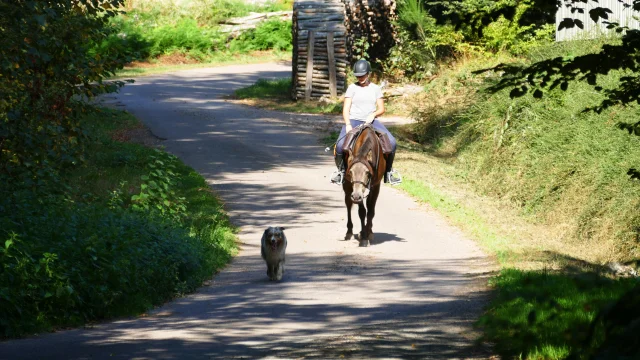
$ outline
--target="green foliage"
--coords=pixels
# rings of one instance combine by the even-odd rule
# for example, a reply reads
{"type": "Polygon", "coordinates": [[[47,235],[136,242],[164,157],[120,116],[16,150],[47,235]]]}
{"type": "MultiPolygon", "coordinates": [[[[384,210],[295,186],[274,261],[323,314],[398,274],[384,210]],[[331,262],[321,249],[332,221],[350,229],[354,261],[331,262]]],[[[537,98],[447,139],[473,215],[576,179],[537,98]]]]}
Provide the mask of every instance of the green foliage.
{"type": "Polygon", "coordinates": [[[316,101],[305,101],[301,100],[292,102],[290,97],[291,91],[291,79],[280,79],[272,80],[260,79],[254,84],[244,88],[239,89],[234,92],[234,97],[238,99],[250,99],[255,101],[252,105],[264,107],[281,111],[304,113],[338,114],[342,114],[342,102],[338,99],[334,99],[328,102],[319,103],[316,101]]]}
{"type": "MultiPolygon", "coordinates": [[[[602,95],[591,90],[587,83],[573,82],[567,92],[557,89],[540,100],[529,96],[511,100],[508,88],[489,96],[471,92],[461,95],[462,100],[451,99],[441,108],[431,112],[429,106],[419,113],[422,117],[415,128],[416,139],[430,142],[435,150],[455,155],[457,167],[466,178],[482,192],[520,205],[523,212],[548,225],[561,226],[568,238],[592,247],[595,262],[616,259],[631,259],[640,256],[638,241],[640,225],[640,183],[629,178],[627,170],[640,162],[640,139],[620,130],[615,124],[630,124],[636,121],[638,108],[634,106],[617,107],[601,114],[582,112],[585,107],[601,99],[602,95]]],[[[442,91],[455,87],[452,83],[467,90],[485,81],[495,81],[500,78],[475,73],[444,76],[431,83],[428,90],[434,99],[448,98],[442,91]]],[[[569,52],[578,53],[591,49],[587,43],[579,43],[571,50],[567,44],[559,44],[555,52],[546,49],[546,56],[556,56],[569,52]]],[[[603,84],[615,84],[622,73],[614,73],[602,78],[603,84]]]]}
{"type": "Polygon", "coordinates": [[[62,167],[75,164],[82,160],[82,148],[85,135],[78,125],[79,115],[83,109],[82,105],[73,101],[76,96],[92,96],[99,93],[115,91],[121,83],[103,83],[102,79],[110,75],[127,61],[126,57],[113,53],[103,56],[90,56],[90,44],[102,41],[110,32],[105,26],[109,19],[117,15],[117,11],[113,10],[123,4],[121,0],[76,1],[68,0],[50,1],[4,1],[0,3],[0,28],[3,38],[3,45],[0,49],[0,65],[2,72],[0,79],[0,181],[23,182],[28,186],[35,185],[47,176],[52,177],[62,167]]]}
{"type": "Polygon", "coordinates": [[[228,261],[235,248],[232,230],[218,200],[211,193],[203,178],[170,155],[137,145],[112,141],[110,134],[113,130],[130,127],[135,120],[121,112],[103,110],[82,121],[92,140],[84,165],[65,175],[60,182],[74,184],[63,193],[55,192],[56,185],[41,188],[37,193],[30,190],[18,191],[0,186],[0,316],[0,337],[13,337],[118,316],[138,314],[173,297],[195,289],[228,261]],[[149,204],[161,203],[162,209],[141,212],[139,200],[131,200],[131,195],[149,193],[151,180],[161,188],[148,198],[149,204]],[[164,204],[162,193],[174,203],[164,204]],[[145,173],[150,180],[140,179],[145,173]]]}
{"type": "Polygon", "coordinates": [[[195,20],[189,19],[180,19],[176,25],[167,24],[156,27],[147,34],[147,39],[151,44],[150,51],[150,56],[154,56],[176,52],[186,52],[204,54],[209,54],[224,47],[224,37],[216,31],[212,29],[202,28],[198,26],[195,20]]]}
{"type": "Polygon", "coordinates": [[[531,49],[552,42],[555,35],[555,24],[545,24],[541,26],[537,24],[521,25],[522,18],[529,9],[533,6],[532,1],[524,1],[517,4],[515,8],[515,13],[510,20],[501,15],[493,22],[487,25],[483,30],[483,35],[482,40],[488,50],[501,51],[508,50],[515,54],[525,54],[531,49]]]}
{"type": "Polygon", "coordinates": [[[396,24],[398,31],[396,44],[391,50],[389,55],[382,63],[386,73],[395,78],[409,77],[418,80],[430,77],[438,70],[438,64],[453,58],[470,53],[490,53],[500,51],[506,51],[520,55],[552,42],[554,33],[555,6],[551,7],[546,5],[541,7],[532,0],[523,1],[507,0],[464,0],[451,2],[424,0],[404,0],[399,3],[398,17],[396,24]]]}
{"type": "Polygon", "coordinates": [[[588,337],[590,326],[598,311],[620,297],[628,290],[639,284],[637,279],[612,280],[595,274],[584,274],[574,277],[542,271],[523,271],[512,269],[505,269],[491,281],[496,290],[496,294],[488,310],[477,323],[484,331],[483,340],[494,343],[494,349],[503,358],[542,359],[566,359],[573,350],[579,353],[588,352],[584,345],[588,337]]]}
{"type": "Polygon", "coordinates": [[[94,53],[101,54],[121,53],[138,60],[144,60],[174,53],[181,53],[197,60],[204,61],[222,53],[243,53],[260,50],[281,50],[290,51],[292,46],[291,21],[272,20],[264,22],[255,29],[247,30],[238,37],[228,42],[228,35],[219,31],[216,23],[231,16],[247,15],[249,10],[272,10],[267,7],[256,9],[254,5],[236,1],[221,0],[218,5],[212,5],[216,12],[213,17],[218,20],[204,19],[197,19],[187,14],[180,16],[173,14],[162,15],[161,11],[149,12],[134,11],[112,19],[110,23],[111,34],[95,47],[94,53]]]}
{"type": "Polygon", "coordinates": [[[273,80],[259,79],[256,83],[248,87],[239,89],[234,92],[235,97],[240,99],[255,98],[283,97],[287,98],[289,96],[291,89],[291,79],[277,79],[273,80]]]}
{"type": "Polygon", "coordinates": [[[420,0],[405,0],[400,3],[397,24],[398,32],[396,44],[391,50],[389,55],[382,63],[386,75],[398,78],[406,77],[418,79],[431,76],[436,69],[436,65],[439,60],[454,53],[457,46],[462,39],[461,35],[454,30],[452,26],[446,25],[439,25],[423,6],[420,0]]]}
{"type": "Polygon", "coordinates": [[[261,50],[269,50],[269,49],[290,51],[292,48],[292,25],[291,21],[271,20],[259,24],[256,28],[242,33],[239,37],[234,39],[230,42],[229,49],[235,52],[243,52],[261,50]]]}
{"type": "Polygon", "coordinates": [[[156,153],[150,157],[150,161],[147,167],[149,172],[148,175],[141,175],[140,193],[132,196],[131,199],[133,209],[143,212],[150,213],[158,212],[160,216],[175,222],[181,222],[186,215],[186,198],[177,196],[174,189],[176,184],[176,168],[177,158],[172,155],[156,149],[156,153]]]}
{"type": "Polygon", "coordinates": [[[241,0],[189,0],[181,1],[179,7],[173,2],[158,0],[146,0],[144,1],[135,1],[133,7],[129,6],[129,14],[137,17],[142,21],[169,23],[175,23],[181,19],[187,18],[196,20],[198,24],[207,27],[212,27],[230,18],[246,16],[252,12],[259,13],[289,10],[292,10],[293,4],[293,0],[276,0],[264,2],[258,2],[254,3],[241,0]]]}
{"type": "Polygon", "coordinates": [[[195,20],[186,18],[180,19],[175,23],[165,23],[159,24],[149,21],[143,21],[138,17],[132,16],[125,17],[121,16],[113,20],[111,24],[113,30],[110,36],[97,46],[95,52],[101,55],[110,53],[115,51],[129,55],[133,59],[143,60],[148,58],[176,52],[188,54],[196,59],[203,59],[222,49],[225,49],[225,36],[212,28],[200,27],[195,20]]]}

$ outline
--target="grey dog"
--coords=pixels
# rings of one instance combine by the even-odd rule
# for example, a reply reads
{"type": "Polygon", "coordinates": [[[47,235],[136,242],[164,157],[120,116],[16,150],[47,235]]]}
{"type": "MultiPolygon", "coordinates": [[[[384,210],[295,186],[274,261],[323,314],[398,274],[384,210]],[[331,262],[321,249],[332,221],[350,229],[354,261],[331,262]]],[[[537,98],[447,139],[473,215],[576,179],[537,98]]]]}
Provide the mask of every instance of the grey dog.
{"type": "Polygon", "coordinates": [[[284,273],[285,256],[285,252],[287,245],[287,240],[284,233],[285,227],[278,227],[270,226],[265,230],[261,240],[261,252],[262,258],[267,262],[267,274],[270,280],[281,280],[284,273]]]}

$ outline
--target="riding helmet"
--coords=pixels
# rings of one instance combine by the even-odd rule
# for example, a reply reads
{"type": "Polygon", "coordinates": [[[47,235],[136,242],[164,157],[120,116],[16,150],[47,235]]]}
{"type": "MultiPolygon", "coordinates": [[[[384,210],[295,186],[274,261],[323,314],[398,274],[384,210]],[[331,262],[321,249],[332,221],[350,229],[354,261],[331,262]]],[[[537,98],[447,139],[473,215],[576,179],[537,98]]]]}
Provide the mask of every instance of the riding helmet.
{"type": "Polygon", "coordinates": [[[357,61],[354,65],[353,70],[354,75],[358,77],[359,76],[363,76],[371,72],[371,68],[369,62],[363,59],[357,61]]]}

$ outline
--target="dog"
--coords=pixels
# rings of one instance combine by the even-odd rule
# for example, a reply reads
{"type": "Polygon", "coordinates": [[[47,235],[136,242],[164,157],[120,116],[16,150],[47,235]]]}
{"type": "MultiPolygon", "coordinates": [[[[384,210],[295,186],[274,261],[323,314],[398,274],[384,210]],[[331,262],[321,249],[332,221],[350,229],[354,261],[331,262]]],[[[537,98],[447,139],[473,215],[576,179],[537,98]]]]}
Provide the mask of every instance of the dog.
{"type": "Polygon", "coordinates": [[[264,232],[261,241],[261,252],[262,258],[267,262],[267,274],[270,280],[281,280],[284,274],[285,252],[287,245],[287,239],[284,233],[285,227],[279,227],[269,226],[264,232]]]}

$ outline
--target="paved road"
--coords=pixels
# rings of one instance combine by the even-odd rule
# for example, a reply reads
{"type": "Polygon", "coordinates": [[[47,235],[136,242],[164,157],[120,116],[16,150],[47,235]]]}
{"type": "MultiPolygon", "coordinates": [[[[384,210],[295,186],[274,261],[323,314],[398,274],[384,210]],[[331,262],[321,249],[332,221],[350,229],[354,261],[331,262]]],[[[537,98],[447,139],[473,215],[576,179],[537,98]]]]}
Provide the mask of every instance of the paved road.
{"type": "Polygon", "coordinates": [[[154,310],[148,316],[0,344],[0,359],[166,359],[342,358],[424,358],[435,359],[488,358],[484,350],[472,347],[471,324],[487,298],[482,274],[488,260],[477,247],[435,213],[424,208],[398,190],[387,186],[382,189],[374,222],[375,241],[369,248],[359,248],[356,240],[344,241],[346,216],[341,189],[327,181],[334,164],[317,140],[324,135],[313,127],[292,124],[300,119],[324,127],[323,118],[289,115],[235,105],[219,97],[260,78],[290,76],[290,67],[281,63],[191,70],[139,79],[134,85],[128,85],[111,101],[127,109],[144,121],[157,136],[164,138],[166,148],[201,173],[224,200],[233,222],[241,228],[242,251],[231,264],[198,292],[154,310]],[[268,224],[285,225],[288,242],[286,275],[281,283],[268,282],[259,247],[260,234],[268,224]]]}

